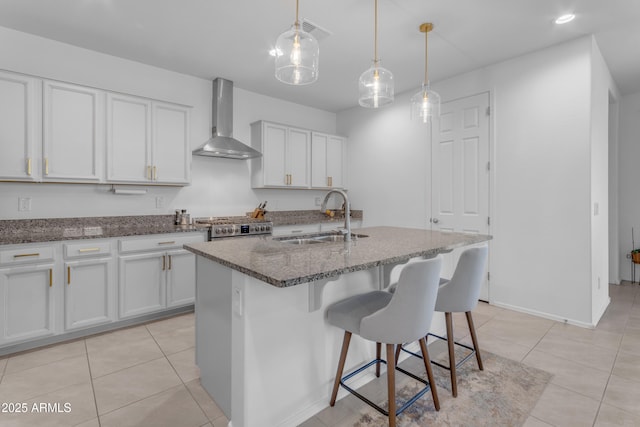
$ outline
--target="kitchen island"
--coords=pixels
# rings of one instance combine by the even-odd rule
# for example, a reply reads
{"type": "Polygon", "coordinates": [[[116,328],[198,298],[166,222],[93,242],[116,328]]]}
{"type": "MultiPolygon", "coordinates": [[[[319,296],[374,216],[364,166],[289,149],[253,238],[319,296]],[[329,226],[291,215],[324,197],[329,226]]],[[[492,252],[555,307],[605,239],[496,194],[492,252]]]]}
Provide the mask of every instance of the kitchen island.
{"type": "MultiPolygon", "coordinates": [[[[196,322],[196,362],[200,369],[201,383],[221,408],[234,427],[253,426],[295,426],[328,405],[342,338],[342,331],[328,325],[325,319],[325,308],[334,302],[350,296],[388,286],[393,267],[406,263],[412,258],[431,257],[464,246],[486,242],[491,236],[440,232],[416,229],[389,227],[373,227],[356,230],[358,237],[350,242],[312,242],[288,241],[272,237],[251,237],[185,245],[186,249],[197,254],[196,322]]],[[[346,366],[347,370],[372,357],[375,346],[354,336],[346,366]]]]}

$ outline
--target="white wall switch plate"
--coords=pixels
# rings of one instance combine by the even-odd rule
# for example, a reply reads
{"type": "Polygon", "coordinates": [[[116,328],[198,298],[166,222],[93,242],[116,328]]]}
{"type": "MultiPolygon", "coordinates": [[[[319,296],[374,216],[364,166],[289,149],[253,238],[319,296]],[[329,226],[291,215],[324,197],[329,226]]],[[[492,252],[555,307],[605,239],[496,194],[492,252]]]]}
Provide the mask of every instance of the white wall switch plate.
{"type": "Polygon", "coordinates": [[[18,210],[22,212],[26,212],[31,211],[31,198],[29,197],[19,197],[18,210]]]}

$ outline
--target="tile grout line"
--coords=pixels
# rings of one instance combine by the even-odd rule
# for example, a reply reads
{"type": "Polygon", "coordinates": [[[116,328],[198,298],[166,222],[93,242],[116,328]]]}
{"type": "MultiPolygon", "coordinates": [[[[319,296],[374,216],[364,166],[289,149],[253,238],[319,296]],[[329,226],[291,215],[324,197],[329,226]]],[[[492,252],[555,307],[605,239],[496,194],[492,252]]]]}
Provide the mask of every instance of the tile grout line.
{"type": "Polygon", "coordinates": [[[98,405],[96,396],[95,391],[94,383],[91,368],[91,364],[89,358],[89,352],[87,346],[86,340],[85,338],[84,343],[87,361],[89,372],[89,377],[91,385],[93,396],[95,406],[96,416],[96,417],[98,421],[98,426],[100,427],[101,426],[101,422],[100,417],[98,411],[98,405]]]}
{"type": "MultiPolygon", "coordinates": [[[[206,419],[212,424],[213,420],[210,420],[206,413],[187,385],[179,374],[177,370],[168,358],[168,356],[157,341],[155,336],[153,334],[148,328],[145,323],[145,327],[149,333],[152,337],[154,341],[158,346],[169,364],[187,391],[198,407],[202,412],[206,419]]],[[[191,348],[196,348],[194,347],[190,347],[187,349],[181,351],[187,350],[191,348]]],[[[198,380],[200,378],[198,375],[198,380]]],[[[195,365],[195,359],[194,362],[195,365]]]]}

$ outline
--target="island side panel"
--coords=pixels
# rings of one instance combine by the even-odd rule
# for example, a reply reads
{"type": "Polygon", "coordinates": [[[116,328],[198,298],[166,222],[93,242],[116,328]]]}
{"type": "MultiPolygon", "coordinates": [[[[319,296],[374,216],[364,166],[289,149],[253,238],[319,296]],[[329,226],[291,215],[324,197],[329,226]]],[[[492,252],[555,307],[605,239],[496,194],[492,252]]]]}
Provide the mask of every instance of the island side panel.
{"type": "MultiPolygon", "coordinates": [[[[236,271],[233,272],[233,292],[242,296],[242,310],[233,310],[233,383],[232,422],[234,427],[296,426],[328,405],[344,332],[327,324],[325,312],[328,305],[349,296],[377,289],[379,281],[378,268],[340,275],[324,287],[322,308],[310,312],[308,302],[310,288],[317,284],[313,282],[286,288],[277,288],[236,271]]],[[[350,369],[375,356],[375,344],[353,337],[346,366],[350,369]]]]}
{"type": "Polygon", "coordinates": [[[195,309],[196,363],[200,370],[200,382],[222,410],[229,420],[232,414],[231,400],[232,378],[232,359],[231,355],[232,333],[232,270],[226,267],[197,255],[196,265],[197,279],[195,309]]]}

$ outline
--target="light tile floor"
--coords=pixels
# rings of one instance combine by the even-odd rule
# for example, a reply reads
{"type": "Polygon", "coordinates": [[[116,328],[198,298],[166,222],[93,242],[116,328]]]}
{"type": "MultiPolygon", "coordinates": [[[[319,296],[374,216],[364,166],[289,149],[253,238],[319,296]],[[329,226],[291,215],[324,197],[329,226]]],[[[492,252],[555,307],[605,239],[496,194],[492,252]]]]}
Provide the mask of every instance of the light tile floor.
{"type": "MultiPolygon", "coordinates": [[[[194,363],[194,320],[193,313],[147,324],[57,345],[0,359],[0,403],[26,403],[27,413],[0,413],[0,427],[65,426],[99,427],[112,426],[223,427],[229,422],[199,383],[198,370],[194,363]],[[33,412],[41,403],[60,404],[41,413],[33,412]],[[64,403],[70,403],[70,411],[65,412],[64,403]]],[[[526,422],[524,427],[551,426],[640,426],[640,285],[625,283],[620,286],[610,286],[611,305],[594,331],[498,308],[481,302],[473,313],[481,347],[486,350],[552,372],[554,376],[526,422]]],[[[351,395],[306,421],[304,427],[346,427],[358,420],[362,403],[351,395]]],[[[454,315],[456,338],[469,341],[463,316],[454,315]]]]}

